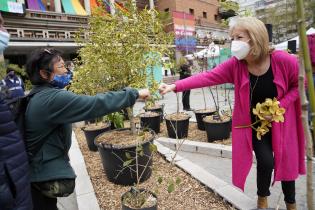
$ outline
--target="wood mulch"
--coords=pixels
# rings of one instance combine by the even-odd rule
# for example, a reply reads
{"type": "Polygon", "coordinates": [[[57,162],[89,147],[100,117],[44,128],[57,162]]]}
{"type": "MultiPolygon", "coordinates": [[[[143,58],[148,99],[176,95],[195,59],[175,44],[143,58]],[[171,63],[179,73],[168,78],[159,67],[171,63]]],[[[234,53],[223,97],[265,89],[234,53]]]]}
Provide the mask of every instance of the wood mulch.
{"type": "MultiPolygon", "coordinates": [[[[170,165],[161,155],[157,154],[154,156],[152,176],[148,180],[141,184],[141,187],[148,189],[156,193],[158,198],[158,209],[177,210],[189,209],[206,210],[213,209],[217,210],[230,209],[234,209],[220,197],[216,195],[188,174],[176,167],[170,165]],[[175,191],[171,193],[166,192],[169,180],[176,180],[178,177],[181,181],[180,184],[175,186],[175,191]],[[163,177],[163,181],[160,185],[157,181],[159,177],[163,177]]],[[[108,181],[104,172],[98,152],[92,152],[88,150],[87,144],[83,133],[80,128],[76,128],[75,133],[81,150],[83,154],[88,172],[90,177],[101,209],[112,210],[121,209],[121,205],[120,196],[125,192],[129,190],[131,186],[122,186],[114,184],[108,181]]],[[[198,139],[206,139],[206,137],[201,138],[202,135],[195,131],[198,135],[198,139]]],[[[188,138],[192,140],[193,134],[192,132],[188,138]]],[[[190,129],[195,130],[193,129],[195,125],[191,124],[190,129]]],[[[165,133],[162,125],[162,131],[165,133]]]]}

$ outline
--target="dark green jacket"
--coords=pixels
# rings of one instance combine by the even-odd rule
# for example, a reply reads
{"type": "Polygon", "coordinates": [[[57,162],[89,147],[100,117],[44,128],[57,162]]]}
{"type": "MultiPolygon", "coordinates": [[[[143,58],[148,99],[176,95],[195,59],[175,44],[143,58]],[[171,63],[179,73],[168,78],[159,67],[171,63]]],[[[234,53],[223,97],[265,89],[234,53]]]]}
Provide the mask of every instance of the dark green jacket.
{"type": "Polygon", "coordinates": [[[138,90],[127,88],[122,91],[105,93],[94,96],[78,95],[68,91],[54,88],[50,86],[37,86],[33,90],[42,89],[32,97],[28,105],[26,112],[26,148],[30,158],[31,178],[31,182],[36,182],[67,178],[75,178],[75,174],[69,163],[68,152],[71,145],[71,123],[92,119],[120,110],[123,108],[133,105],[138,97],[138,90]],[[37,147],[42,148],[32,156],[37,147]]]}

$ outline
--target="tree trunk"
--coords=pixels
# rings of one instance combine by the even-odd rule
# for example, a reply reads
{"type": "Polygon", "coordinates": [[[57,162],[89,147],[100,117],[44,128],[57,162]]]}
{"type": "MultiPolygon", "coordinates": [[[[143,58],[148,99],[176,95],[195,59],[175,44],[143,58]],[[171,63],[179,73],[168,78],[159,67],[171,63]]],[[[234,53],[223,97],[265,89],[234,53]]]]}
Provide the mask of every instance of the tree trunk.
{"type": "Polygon", "coordinates": [[[154,0],[149,0],[150,9],[154,9],[154,0]]]}
{"type": "Polygon", "coordinates": [[[133,106],[131,107],[127,107],[127,111],[130,122],[130,126],[131,132],[132,134],[136,134],[136,126],[134,121],[133,110],[133,106]]]}
{"type": "MultiPolygon", "coordinates": [[[[305,72],[307,77],[308,85],[308,94],[309,94],[312,116],[314,115],[315,109],[315,102],[314,87],[312,75],[312,69],[311,64],[308,44],[306,34],[305,24],[304,9],[303,0],[296,0],[298,20],[298,25],[300,41],[299,52],[300,50],[300,60],[305,66],[305,72]]],[[[308,105],[307,100],[305,96],[304,83],[304,71],[302,67],[300,70],[300,80],[299,84],[300,88],[300,94],[304,99],[302,102],[303,120],[304,132],[305,130],[307,141],[307,205],[309,210],[313,210],[313,196],[312,175],[312,165],[313,149],[312,144],[313,144],[308,124],[307,115],[307,111],[308,105]]],[[[312,117],[312,124],[314,127],[315,123],[315,118],[312,117]]],[[[313,137],[315,140],[315,133],[313,127],[313,137]]]]}

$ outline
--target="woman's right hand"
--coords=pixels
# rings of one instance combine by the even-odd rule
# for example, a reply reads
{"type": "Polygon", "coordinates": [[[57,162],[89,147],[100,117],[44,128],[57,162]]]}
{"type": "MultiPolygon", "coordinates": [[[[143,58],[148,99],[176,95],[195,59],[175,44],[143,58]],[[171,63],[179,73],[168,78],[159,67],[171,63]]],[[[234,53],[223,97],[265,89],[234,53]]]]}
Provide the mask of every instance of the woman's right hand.
{"type": "Polygon", "coordinates": [[[159,87],[159,90],[160,94],[164,95],[169,92],[174,91],[176,89],[176,85],[174,84],[169,85],[164,83],[161,83],[159,87]]]}

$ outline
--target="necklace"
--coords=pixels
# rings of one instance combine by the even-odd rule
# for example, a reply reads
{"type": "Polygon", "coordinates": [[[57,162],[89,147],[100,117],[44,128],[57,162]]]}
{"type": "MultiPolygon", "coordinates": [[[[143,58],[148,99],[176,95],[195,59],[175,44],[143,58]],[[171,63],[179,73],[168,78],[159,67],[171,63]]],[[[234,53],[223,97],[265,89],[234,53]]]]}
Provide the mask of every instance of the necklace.
{"type": "Polygon", "coordinates": [[[250,104],[252,104],[252,98],[253,92],[258,82],[259,76],[257,76],[256,80],[253,86],[252,85],[251,80],[250,82],[250,104]]]}

